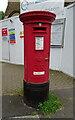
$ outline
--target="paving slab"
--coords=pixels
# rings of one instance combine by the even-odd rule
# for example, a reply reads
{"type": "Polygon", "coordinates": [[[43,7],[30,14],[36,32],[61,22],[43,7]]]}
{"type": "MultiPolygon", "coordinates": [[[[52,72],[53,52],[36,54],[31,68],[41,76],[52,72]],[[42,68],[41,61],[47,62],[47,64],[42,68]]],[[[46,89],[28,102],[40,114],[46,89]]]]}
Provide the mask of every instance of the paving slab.
{"type": "Polygon", "coordinates": [[[32,114],[33,111],[34,113],[35,109],[35,108],[30,107],[25,104],[24,104],[23,100],[23,96],[9,95],[4,95],[2,98],[2,117],[5,118],[9,117],[7,118],[12,117],[25,116],[26,115],[27,116],[32,114]]]}
{"type": "Polygon", "coordinates": [[[58,95],[60,100],[62,103],[64,107],[64,108],[58,111],[53,115],[52,114],[51,118],[73,118],[73,104],[74,106],[73,101],[73,89],[71,88],[67,89],[63,89],[51,91],[54,93],[58,95]]]}

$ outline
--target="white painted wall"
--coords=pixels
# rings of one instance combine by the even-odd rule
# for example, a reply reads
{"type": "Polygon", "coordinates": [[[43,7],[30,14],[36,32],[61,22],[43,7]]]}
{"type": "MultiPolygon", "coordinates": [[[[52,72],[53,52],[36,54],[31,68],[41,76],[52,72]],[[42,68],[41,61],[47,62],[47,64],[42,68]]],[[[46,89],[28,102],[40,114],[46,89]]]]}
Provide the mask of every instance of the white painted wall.
{"type": "MultiPolygon", "coordinates": [[[[18,17],[15,17],[13,21],[14,21],[15,30],[16,36],[16,44],[12,45],[14,44],[10,44],[10,62],[12,63],[19,64],[23,64],[23,60],[24,62],[23,58],[24,54],[23,55],[24,51],[23,46],[23,41],[24,43],[23,39],[20,38],[20,33],[22,30],[22,23],[20,22],[18,17]]],[[[12,29],[12,24],[11,27],[12,29]]]]}
{"type": "MultiPolygon", "coordinates": [[[[15,28],[15,31],[16,43],[14,44],[9,43],[9,60],[5,60],[3,57],[3,61],[12,63],[17,64],[23,64],[24,62],[23,58],[24,54],[22,53],[24,53],[23,48],[23,41],[24,43],[23,39],[20,38],[20,33],[23,29],[22,23],[20,21],[18,17],[17,15],[17,17],[13,17],[9,18],[9,19],[2,20],[2,27],[0,27],[2,32],[2,28],[7,27],[5,28],[12,29],[10,28],[15,28]],[[10,22],[10,20],[11,18],[12,22],[10,22]]],[[[6,55],[6,51],[4,51],[4,47],[3,46],[3,50],[5,53],[6,55]]],[[[2,37],[1,39],[2,43],[3,43],[2,37]]],[[[8,36],[8,41],[9,39],[9,34],[8,36]]]]}
{"type": "MultiPolygon", "coordinates": [[[[54,70],[59,70],[64,72],[65,73],[70,74],[68,75],[73,76],[73,9],[75,6],[72,7],[72,4],[71,7],[69,5],[66,9],[66,23],[65,30],[64,43],[64,47],[62,48],[51,48],[50,53],[50,68],[54,70]]],[[[22,24],[19,19],[18,16],[16,17],[14,17],[7,19],[8,22],[6,22],[8,29],[14,27],[15,27],[16,39],[16,44],[9,44],[10,47],[8,48],[10,48],[9,53],[10,51],[10,56],[9,56],[10,58],[8,62],[16,64],[24,64],[24,48],[23,50],[24,46],[23,48],[24,43],[23,45],[24,40],[20,38],[20,32],[23,31],[23,27],[22,24]],[[14,22],[12,24],[10,21],[10,19],[14,22]]],[[[0,32],[2,28],[1,27],[2,26],[6,25],[5,24],[3,21],[7,21],[5,20],[4,19],[1,23],[0,21],[0,32]]],[[[0,62],[1,60],[1,50],[2,44],[0,41],[0,62]]],[[[1,32],[0,33],[0,38],[2,42],[1,32]]],[[[4,59],[3,61],[5,61],[4,59]]]]}
{"type": "Polygon", "coordinates": [[[50,60],[50,68],[54,70],[59,70],[64,72],[65,73],[71,75],[69,76],[73,76],[73,23],[74,25],[73,20],[73,7],[75,7],[75,6],[71,5],[67,7],[66,10],[66,14],[65,12],[66,16],[66,21],[65,28],[64,43],[64,47],[62,48],[51,48],[51,52],[49,53],[51,53],[50,60]]]}
{"type": "Polygon", "coordinates": [[[73,74],[75,78],[75,5],[73,8],[73,74]]]}
{"type": "Polygon", "coordinates": [[[50,68],[54,70],[60,70],[61,66],[61,62],[62,52],[62,48],[51,48],[50,53],[50,68]]]}
{"type": "Polygon", "coordinates": [[[2,35],[1,31],[2,27],[2,22],[0,22],[0,61],[2,61],[2,35]]]}
{"type": "Polygon", "coordinates": [[[73,9],[72,5],[71,5],[67,7],[66,10],[66,24],[65,31],[64,44],[64,48],[62,50],[61,67],[61,69],[60,70],[72,76],[73,76],[73,9]]]}

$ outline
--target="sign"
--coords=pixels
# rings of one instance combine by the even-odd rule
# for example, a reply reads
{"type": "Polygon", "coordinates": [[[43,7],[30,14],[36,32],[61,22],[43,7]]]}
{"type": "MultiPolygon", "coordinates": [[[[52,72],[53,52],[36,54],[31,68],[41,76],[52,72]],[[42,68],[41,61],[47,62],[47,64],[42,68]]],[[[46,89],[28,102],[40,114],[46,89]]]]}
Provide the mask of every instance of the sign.
{"type": "Polygon", "coordinates": [[[24,31],[23,31],[21,32],[20,33],[20,38],[22,39],[23,38],[24,40],[24,31]]]}
{"type": "Polygon", "coordinates": [[[44,50],[44,37],[35,37],[35,49],[38,50],[44,50]]]}
{"type": "Polygon", "coordinates": [[[63,18],[64,14],[64,0],[20,0],[20,12],[22,13],[30,11],[47,11],[55,13],[57,18],[63,18]]]}
{"type": "Polygon", "coordinates": [[[64,34],[65,20],[66,19],[57,19],[59,20],[55,20],[52,25],[51,38],[51,46],[63,46],[63,42],[64,34]]]}
{"type": "Polygon", "coordinates": [[[9,42],[12,43],[16,43],[15,36],[15,29],[9,29],[9,42]]]}
{"type": "Polygon", "coordinates": [[[8,41],[8,29],[6,28],[2,28],[2,40],[5,41],[3,42],[8,41]]]}
{"type": "Polygon", "coordinates": [[[8,36],[2,36],[2,40],[6,41],[7,39],[8,41],[8,36]]]}
{"type": "Polygon", "coordinates": [[[43,71],[41,72],[33,72],[33,75],[44,75],[46,73],[43,71]]]}
{"type": "Polygon", "coordinates": [[[2,28],[2,36],[8,36],[8,33],[7,28],[2,28]]]}

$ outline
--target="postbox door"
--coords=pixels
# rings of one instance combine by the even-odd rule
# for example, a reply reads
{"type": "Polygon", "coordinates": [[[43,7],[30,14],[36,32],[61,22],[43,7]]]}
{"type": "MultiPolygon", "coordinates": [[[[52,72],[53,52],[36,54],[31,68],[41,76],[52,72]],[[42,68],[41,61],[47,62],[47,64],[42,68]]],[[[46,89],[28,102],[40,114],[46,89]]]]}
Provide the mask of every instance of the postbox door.
{"type": "Polygon", "coordinates": [[[50,49],[50,25],[46,25],[43,27],[38,27],[40,28],[36,27],[31,28],[33,27],[31,26],[30,28],[29,26],[30,30],[27,36],[28,36],[28,48],[27,46],[28,52],[28,82],[33,83],[44,83],[48,81],[49,80],[48,76],[49,78],[49,65],[50,49]]]}

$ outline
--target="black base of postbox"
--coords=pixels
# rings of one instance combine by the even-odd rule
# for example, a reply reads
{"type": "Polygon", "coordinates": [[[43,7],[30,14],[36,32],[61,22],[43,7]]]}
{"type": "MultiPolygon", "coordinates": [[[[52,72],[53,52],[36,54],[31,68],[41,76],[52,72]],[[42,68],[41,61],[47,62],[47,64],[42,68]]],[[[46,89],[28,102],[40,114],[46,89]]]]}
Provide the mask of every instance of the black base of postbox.
{"type": "Polygon", "coordinates": [[[24,81],[23,83],[24,85],[24,102],[28,105],[34,107],[38,107],[38,104],[45,101],[46,100],[47,100],[49,92],[49,82],[41,84],[36,84],[28,83],[24,81]]]}

